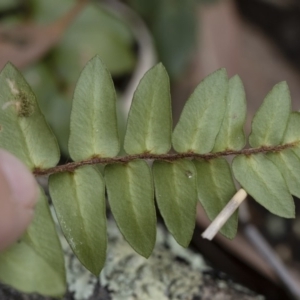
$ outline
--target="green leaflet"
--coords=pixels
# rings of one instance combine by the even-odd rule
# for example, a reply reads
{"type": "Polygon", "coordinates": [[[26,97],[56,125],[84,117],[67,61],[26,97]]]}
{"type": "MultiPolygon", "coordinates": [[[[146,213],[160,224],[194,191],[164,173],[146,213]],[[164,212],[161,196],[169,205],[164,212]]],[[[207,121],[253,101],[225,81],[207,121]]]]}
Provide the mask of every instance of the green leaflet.
{"type": "Polygon", "coordinates": [[[43,169],[55,166],[59,159],[60,155],[56,139],[46,122],[37,104],[36,98],[31,89],[23,77],[19,72],[12,64],[8,63],[4,68],[0,74],[0,147],[6,149],[25,163],[30,169],[39,168],[43,169]]]}
{"type": "Polygon", "coordinates": [[[286,82],[281,82],[273,87],[273,88],[267,95],[259,109],[256,113],[253,119],[252,124],[252,131],[249,137],[249,142],[252,147],[271,146],[279,145],[283,140],[284,133],[287,125],[291,110],[291,101],[290,96],[289,89],[286,82]]]}
{"type": "MultiPolygon", "coordinates": [[[[210,220],[214,219],[234,195],[237,192],[233,181],[229,164],[224,158],[216,158],[208,161],[204,160],[194,160],[197,172],[197,180],[198,196],[210,220]]],[[[236,211],[222,228],[220,232],[228,238],[233,239],[236,235],[238,223],[238,213],[236,211]]]]}
{"type": "Polygon", "coordinates": [[[84,166],[71,173],[62,173],[51,175],[49,182],[50,193],[59,223],[65,236],[73,251],[84,266],[96,276],[98,276],[105,262],[107,241],[106,226],[105,197],[105,189],[103,177],[93,166],[84,166]]]}
{"type": "Polygon", "coordinates": [[[300,176],[300,158],[296,155],[292,149],[286,149],[284,150],[279,152],[273,153],[268,154],[267,156],[277,167],[285,179],[290,192],[290,193],[299,198],[300,198],[300,186],[299,182],[300,176]]]}
{"type": "Polygon", "coordinates": [[[293,143],[295,144],[291,149],[296,156],[300,159],[300,113],[298,112],[292,112],[290,115],[286,130],[284,136],[283,140],[283,144],[293,143]]]}
{"type": "Polygon", "coordinates": [[[15,288],[27,293],[38,293],[49,296],[58,297],[63,296],[66,289],[66,285],[63,252],[55,230],[55,226],[52,219],[45,195],[41,190],[39,201],[36,207],[34,220],[20,241],[4,252],[0,254],[0,280],[4,283],[12,286],[15,288]]]}
{"type": "Polygon", "coordinates": [[[283,144],[290,143],[299,143],[300,141],[300,113],[298,112],[292,112],[289,117],[289,120],[286,129],[285,134],[284,132],[283,144]]]}
{"type": "Polygon", "coordinates": [[[187,247],[191,241],[194,230],[195,224],[197,198],[196,185],[196,171],[192,162],[185,159],[172,162],[156,161],[153,164],[153,171],[155,190],[156,200],[160,211],[165,221],[167,227],[178,243],[184,247],[187,247]]]}
{"type": "Polygon", "coordinates": [[[160,154],[167,153],[171,147],[171,133],[172,127],[171,104],[169,78],[164,66],[160,63],[148,71],[141,80],[135,92],[129,114],[128,119],[124,143],[124,149],[129,154],[151,153],[160,154]]]}
{"type": "Polygon", "coordinates": [[[221,69],[206,77],[197,87],[186,103],[178,123],[175,128],[172,139],[174,148],[178,153],[193,152],[201,154],[208,153],[212,150],[224,116],[225,108],[225,100],[228,87],[228,81],[225,69],[221,69]]]}
{"type": "Polygon", "coordinates": [[[226,100],[226,108],[225,113],[221,127],[215,142],[213,152],[216,152],[228,150],[240,150],[244,147],[246,142],[245,137],[244,129],[243,129],[246,119],[246,97],[242,81],[241,81],[240,77],[236,75],[229,80],[229,83],[226,100]]]}
{"type": "Polygon", "coordinates": [[[97,55],[89,61],[82,72],[75,89],[72,107],[70,129],[69,152],[73,160],[77,161],[86,159],[97,156],[100,157],[113,157],[117,155],[120,147],[117,127],[116,104],[116,96],[112,80],[110,75],[97,55]]]}
{"type": "Polygon", "coordinates": [[[125,164],[114,164],[105,166],[105,178],[109,203],[114,217],[120,230],[127,241],[137,253],[147,258],[149,257],[154,247],[156,236],[156,217],[154,201],[153,181],[150,168],[146,162],[142,160],[136,160],[125,164]]]}
{"type": "Polygon", "coordinates": [[[300,159],[300,145],[298,145],[292,148],[291,149],[296,156],[300,159]]]}
{"type": "Polygon", "coordinates": [[[279,216],[287,218],[293,218],[295,215],[295,209],[293,199],[288,190],[288,188],[282,175],[274,164],[262,154],[249,155],[251,156],[240,155],[234,158],[232,166],[234,175],[242,186],[254,199],[271,212],[279,216]]]}

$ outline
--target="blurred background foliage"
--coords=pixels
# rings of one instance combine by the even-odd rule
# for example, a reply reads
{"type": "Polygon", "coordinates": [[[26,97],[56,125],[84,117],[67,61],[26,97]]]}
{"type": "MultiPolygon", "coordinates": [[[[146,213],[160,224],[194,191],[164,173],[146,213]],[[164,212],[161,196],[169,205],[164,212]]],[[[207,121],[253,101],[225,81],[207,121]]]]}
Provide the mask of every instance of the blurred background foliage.
{"type": "Polygon", "coordinates": [[[184,1],[180,0],[156,0],[152,1],[144,0],[130,0],[130,3],[136,10],[146,21],[153,35],[160,60],[161,60],[172,78],[180,76],[190,57],[192,51],[195,46],[196,34],[196,17],[195,13],[196,0],[188,0],[184,1]]]}

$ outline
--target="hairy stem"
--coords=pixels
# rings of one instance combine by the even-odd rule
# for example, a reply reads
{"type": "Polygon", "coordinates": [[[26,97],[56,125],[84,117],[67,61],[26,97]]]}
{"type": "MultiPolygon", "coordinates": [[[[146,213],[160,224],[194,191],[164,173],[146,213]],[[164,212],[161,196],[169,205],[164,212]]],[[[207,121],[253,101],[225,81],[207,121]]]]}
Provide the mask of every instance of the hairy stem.
{"type": "Polygon", "coordinates": [[[228,150],[220,152],[203,154],[199,154],[191,152],[185,153],[179,153],[157,154],[146,153],[134,155],[121,156],[108,158],[94,157],[89,159],[65,164],[46,169],[41,169],[37,168],[32,171],[35,176],[47,175],[64,172],[72,172],[79,167],[86,165],[106,164],[119,163],[127,163],[134,160],[138,159],[157,160],[172,161],[177,160],[184,158],[195,159],[204,159],[208,160],[216,158],[221,157],[232,155],[248,155],[261,153],[278,152],[295,146],[299,143],[291,143],[287,144],[274,146],[265,146],[258,148],[252,148],[244,149],[236,151],[232,150],[228,150]]]}

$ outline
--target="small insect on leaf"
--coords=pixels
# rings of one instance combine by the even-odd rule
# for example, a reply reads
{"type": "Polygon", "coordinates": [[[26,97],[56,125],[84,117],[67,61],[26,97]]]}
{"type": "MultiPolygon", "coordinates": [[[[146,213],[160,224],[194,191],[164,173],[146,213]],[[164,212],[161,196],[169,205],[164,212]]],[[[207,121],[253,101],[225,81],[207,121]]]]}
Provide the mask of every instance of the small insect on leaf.
{"type": "Polygon", "coordinates": [[[2,129],[1,132],[0,147],[5,149],[16,156],[30,169],[43,169],[55,166],[59,160],[60,156],[58,145],[56,140],[40,109],[35,95],[22,75],[12,64],[8,63],[0,73],[0,85],[1,89],[0,96],[0,117],[2,129]]]}
{"type": "Polygon", "coordinates": [[[27,95],[22,92],[17,95],[16,100],[17,100],[16,103],[17,112],[19,117],[28,117],[33,114],[34,110],[34,105],[31,99],[27,95]]]}
{"type": "Polygon", "coordinates": [[[2,110],[6,110],[8,107],[13,106],[15,107],[18,117],[29,117],[34,111],[34,101],[33,96],[29,94],[19,90],[16,86],[16,82],[12,79],[6,78],[6,82],[9,87],[10,90],[13,97],[14,98],[9,101],[8,101],[2,105],[2,110]]]}

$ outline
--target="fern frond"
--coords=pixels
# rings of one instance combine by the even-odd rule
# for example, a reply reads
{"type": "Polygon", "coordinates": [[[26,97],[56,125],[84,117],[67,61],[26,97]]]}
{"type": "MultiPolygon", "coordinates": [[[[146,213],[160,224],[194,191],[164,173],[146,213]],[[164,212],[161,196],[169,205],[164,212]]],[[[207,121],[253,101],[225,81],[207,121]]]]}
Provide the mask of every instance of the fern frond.
{"type": "MultiPolygon", "coordinates": [[[[196,205],[198,198],[209,218],[213,220],[235,194],[234,176],[246,192],[272,213],[288,218],[294,217],[295,211],[292,195],[300,197],[300,114],[291,110],[291,102],[288,87],[285,82],[277,84],[267,96],[253,119],[249,141],[252,148],[244,148],[246,141],[244,130],[246,115],[246,103],[243,85],[238,75],[228,80],[225,69],[214,72],[201,82],[187,101],[179,121],[171,134],[172,121],[169,78],[162,64],[157,65],[145,74],[135,93],[128,119],[124,145],[126,156],[117,156],[120,149],[116,111],[116,95],[110,75],[97,55],[87,65],[80,76],[75,90],[71,118],[71,131],[69,143],[69,151],[74,162],[56,166],[60,156],[55,139],[39,109],[34,95],[20,73],[10,63],[0,73],[0,147],[7,149],[22,160],[37,175],[50,175],[49,186],[52,199],[59,222],[66,238],[75,254],[86,268],[98,276],[105,261],[106,247],[105,187],[112,213],[124,237],[137,252],[146,257],[150,256],[155,243],[156,233],[156,215],[154,198],[169,230],[180,245],[187,247],[191,239],[195,225],[196,205]],[[92,165],[105,164],[104,178],[92,165]],[[229,155],[235,156],[231,167],[225,158],[229,155]],[[176,152],[169,152],[172,145],[176,152]]],[[[34,222],[19,245],[0,255],[0,280],[28,292],[39,292],[56,296],[62,293],[65,282],[61,260],[62,252],[56,244],[50,214],[42,213],[38,208],[34,222]],[[39,278],[36,284],[28,284],[31,278],[21,279],[21,269],[14,267],[12,261],[17,259],[17,254],[22,256],[21,261],[36,260],[49,267],[48,274],[41,274],[40,266],[23,263],[19,266],[33,269],[34,276],[39,278]],[[55,290],[45,284],[54,275],[60,280],[55,290]],[[53,254],[57,256],[58,277],[51,267],[53,254]],[[45,246],[48,239],[53,245],[45,246]],[[45,223],[41,226],[41,216],[45,223]]],[[[222,228],[221,232],[230,239],[235,236],[237,229],[237,211],[222,228]]]]}

